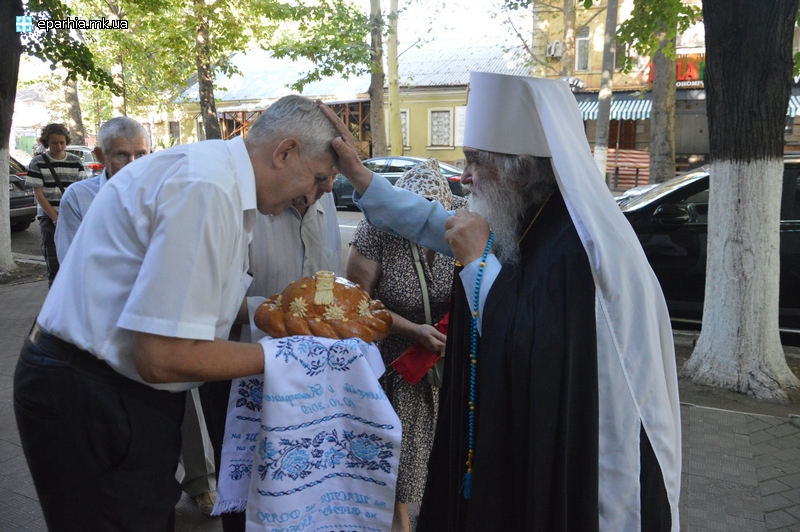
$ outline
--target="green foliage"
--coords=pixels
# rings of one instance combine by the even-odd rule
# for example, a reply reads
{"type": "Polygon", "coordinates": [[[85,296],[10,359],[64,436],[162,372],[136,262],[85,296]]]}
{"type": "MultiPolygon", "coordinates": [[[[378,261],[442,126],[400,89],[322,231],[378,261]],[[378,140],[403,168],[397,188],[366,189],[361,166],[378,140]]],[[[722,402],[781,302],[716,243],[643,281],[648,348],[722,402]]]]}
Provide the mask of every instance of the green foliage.
{"type": "MultiPolygon", "coordinates": [[[[682,0],[634,0],[631,17],[620,25],[617,32],[617,43],[635,51],[640,56],[651,56],[657,51],[661,40],[665,39],[670,43],[664,50],[666,57],[675,57],[673,39],[688,29],[701,15],[701,9],[697,6],[685,4],[682,0]]],[[[503,7],[510,11],[529,8],[535,0],[504,0],[503,7]]],[[[622,72],[630,72],[634,65],[634,58],[626,55],[625,62],[621,67],[622,72]]],[[[587,10],[599,2],[598,0],[582,0],[581,5],[587,10]]],[[[535,2],[541,5],[550,7],[556,10],[561,10],[548,2],[535,2]]]]}
{"type": "Polygon", "coordinates": [[[154,147],[155,151],[158,151],[170,148],[176,145],[178,141],[178,139],[170,137],[166,142],[163,138],[159,138],[155,140],[155,144],[154,147]]]}
{"type": "MultiPolygon", "coordinates": [[[[215,74],[227,76],[238,72],[230,60],[234,52],[241,52],[256,44],[273,51],[276,57],[309,58],[317,66],[291,87],[299,91],[308,83],[337,73],[346,77],[369,72],[368,16],[347,0],[332,0],[285,2],[272,0],[28,0],[26,14],[31,14],[35,20],[72,18],[122,20],[127,22],[127,29],[78,31],[60,30],[45,31],[35,28],[33,32],[22,34],[24,48],[27,53],[53,64],[53,69],[63,67],[71,78],[82,77],[95,87],[92,98],[94,109],[103,108],[96,102],[108,100],[108,89],[118,96],[124,94],[129,112],[141,112],[154,107],[162,110],[175,104],[197,73],[195,36],[197,24],[206,23],[209,33],[208,54],[206,58],[215,74]],[[121,70],[121,77],[113,79],[111,73],[115,67],[121,70]],[[289,23],[293,31],[281,31],[289,23]]],[[[81,85],[82,94],[87,94],[87,85],[81,85]]]]}
{"type": "Polygon", "coordinates": [[[265,44],[264,48],[272,51],[274,56],[278,58],[288,57],[294,60],[303,57],[315,62],[316,68],[291,85],[292,89],[301,92],[306,84],[337,74],[347,78],[369,72],[370,48],[367,39],[370,31],[369,17],[353,4],[345,0],[321,0],[310,4],[300,3],[288,8],[288,18],[298,21],[296,32],[282,34],[281,38],[269,45],[265,44]]]}
{"type": "Polygon", "coordinates": [[[256,44],[274,52],[276,57],[309,58],[318,66],[292,87],[299,91],[307,83],[336,73],[348,76],[363,73],[369,63],[369,50],[366,39],[369,30],[367,16],[346,0],[325,0],[308,4],[283,2],[276,0],[218,0],[212,1],[172,0],[72,0],[76,12],[84,18],[117,17],[128,21],[128,30],[86,32],[86,41],[98,64],[108,72],[117,63],[122,62],[125,93],[128,108],[135,112],[156,107],[162,110],[179,101],[184,90],[192,83],[197,72],[196,26],[203,21],[209,28],[208,56],[204,58],[211,65],[214,75],[227,76],[239,72],[230,60],[235,52],[242,52],[256,44]],[[294,31],[282,31],[287,24],[294,24],[294,31]]]}
{"type": "Polygon", "coordinates": [[[208,56],[204,58],[216,72],[227,75],[237,71],[230,61],[231,54],[246,48],[249,42],[269,33],[275,26],[266,19],[274,2],[265,0],[219,0],[212,2],[181,0],[72,0],[76,12],[86,19],[115,18],[126,20],[128,28],[124,30],[87,32],[86,39],[99,64],[109,71],[113,68],[121,69],[120,84],[124,84],[126,106],[135,113],[155,108],[162,110],[173,105],[197,73],[196,27],[202,22],[209,27],[208,56]]]}
{"type": "Polygon", "coordinates": [[[47,31],[36,26],[36,21],[46,19],[60,20],[73,15],[72,11],[60,0],[29,0],[24,5],[26,15],[32,16],[34,21],[34,27],[33,31],[20,34],[23,48],[23,52],[51,63],[54,70],[59,66],[63,66],[68,72],[71,79],[77,79],[78,75],[94,83],[116,92],[121,89],[114,84],[110,74],[97,64],[94,56],[88,46],[76,37],[76,33],[68,30],[53,30],[47,31]]]}
{"type": "MultiPolygon", "coordinates": [[[[797,77],[800,73],[800,52],[793,54],[793,64],[794,62],[793,71],[793,76],[797,77]]],[[[795,24],[795,31],[797,31],[797,27],[800,26],[800,11],[799,9],[796,17],[795,24]]]]}
{"type": "MultiPolygon", "coordinates": [[[[698,6],[687,5],[681,0],[634,0],[634,5],[631,17],[620,25],[617,32],[617,42],[635,51],[641,56],[651,56],[657,51],[661,41],[665,39],[668,43],[663,52],[666,57],[675,58],[674,38],[688,29],[701,16],[701,10],[698,6]]],[[[626,55],[625,63],[622,67],[622,72],[629,72],[633,66],[633,58],[626,55]]],[[[588,8],[592,6],[593,0],[584,0],[584,6],[588,8]]]]}
{"type": "Polygon", "coordinates": [[[87,82],[78,81],[81,104],[81,109],[86,135],[97,135],[100,125],[113,117],[111,97],[110,93],[102,88],[87,82]]]}
{"type": "Polygon", "coordinates": [[[534,0],[504,0],[503,8],[511,11],[524,10],[528,9],[530,7],[534,0]]]}

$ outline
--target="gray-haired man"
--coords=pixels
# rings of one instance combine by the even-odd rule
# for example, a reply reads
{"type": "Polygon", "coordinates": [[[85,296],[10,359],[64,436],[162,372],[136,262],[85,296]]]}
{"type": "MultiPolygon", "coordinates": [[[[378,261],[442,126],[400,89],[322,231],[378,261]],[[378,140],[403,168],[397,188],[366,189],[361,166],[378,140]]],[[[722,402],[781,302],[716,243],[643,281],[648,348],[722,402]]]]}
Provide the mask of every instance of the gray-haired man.
{"type": "Polygon", "coordinates": [[[95,157],[106,166],[102,173],[94,177],[80,181],[68,188],[61,199],[58,224],[55,233],[55,241],[59,263],[64,261],[69,247],[91,203],[105,183],[125,166],[151,152],[147,133],[143,126],[136,121],[126,117],[116,117],[104,123],[98,131],[98,144],[94,149],[95,157]]]}
{"type": "MultiPolygon", "coordinates": [[[[115,117],[103,124],[98,131],[98,144],[94,149],[95,156],[105,167],[101,174],[74,184],[65,193],[61,201],[59,223],[56,227],[55,240],[59,262],[63,262],[81,223],[93,200],[105,183],[128,164],[150,153],[150,144],[147,131],[139,122],[127,117],[115,117]]],[[[185,470],[181,483],[182,490],[193,498],[203,514],[210,515],[216,499],[216,484],[214,463],[209,457],[211,446],[198,393],[196,389],[187,394],[185,415],[181,428],[182,436],[181,459],[185,470]]]]}
{"type": "Polygon", "coordinates": [[[310,205],[331,188],[337,158],[330,145],[338,133],[314,102],[293,95],[277,100],[254,124],[248,137],[178,146],[131,162],[102,187],[83,220],[30,337],[23,346],[14,379],[15,412],[20,436],[49,530],[170,530],[180,489],[174,475],[178,461],[186,392],[204,381],[225,380],[264,372],[263,346],[225,341],[242,308],[246,288],[247,254],[256,212],[278,214],[298,199],[310,205]]]}

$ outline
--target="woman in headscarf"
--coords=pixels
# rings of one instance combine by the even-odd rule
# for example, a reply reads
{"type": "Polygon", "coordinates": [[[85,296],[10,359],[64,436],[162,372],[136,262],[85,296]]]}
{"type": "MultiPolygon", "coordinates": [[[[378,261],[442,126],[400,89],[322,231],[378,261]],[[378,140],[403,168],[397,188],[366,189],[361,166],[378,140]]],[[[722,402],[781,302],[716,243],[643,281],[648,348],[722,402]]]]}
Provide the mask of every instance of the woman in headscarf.
{"type": "MultiPolygon", "coordinates": [[[[354,234],[349,253],[346,269],[347,278],[361,285],[374,298],[380,299],[391,313],[394,321],[389,336],[378,344],[387,369],[381,382],[401,421],[403,433],[392,531],[410,532],[408,504],[421,501],[426,481],[428,459],[434,436],[438,406],[438,389],[424,377],[413,386],[389,365],[416,342],[433,352],[444,354],[446,336],[434,327],[447,313],[455,262],[453,258],[380,231],[362,220],[354,234]],[[430,320],[427,324],[420,270],[423,277],[429,303],[430,320]]],[[[431,159],[410,168],[394,185],[409,190],[431,201],[439,201],[448,211],[466,207],[467,201],[452,194],[447,181],[440,172],[438,161],[431,159]]]]}

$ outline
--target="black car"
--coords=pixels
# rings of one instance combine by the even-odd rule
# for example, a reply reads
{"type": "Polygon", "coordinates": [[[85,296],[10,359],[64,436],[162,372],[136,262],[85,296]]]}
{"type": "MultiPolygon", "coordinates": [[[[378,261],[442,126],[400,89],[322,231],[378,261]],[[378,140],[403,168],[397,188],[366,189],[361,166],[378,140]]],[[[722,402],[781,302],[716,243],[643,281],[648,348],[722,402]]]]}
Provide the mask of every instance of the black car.
{"type": "MultiPolygon", "coordinates": [[[[388,179],[393,185],[407,170],[419,163],[428,160],[424,158],[407,156],[388,156],[369,159],[363,161],[364,166],[388,179]]],[[[353,187],[340,173],[334,180],[333,189],[334,200],[337,206],[353,207],[355,205],[352,199],[353,187]]],[[[462,197],[468,193],[467,188],[460,181],[462,170],[454,166],[440,162],[440,169],[442,174],[447,180],[453,194],[462,197]]]]}
{"type": "Polygon", "coordinates": [[[27,169],[24,165],[12,157],[9,157],[9,201],[10,225],[12,231],[23,231],[27,229],[35,219],[37,212],[37,208],[33,191],[26,183],[27,169]]]}
{"type": "MultiPolygon", "coordinates": [[[[621,209],[632,225],[663,290],[673,324],[677,328],[697,328],[701,325],[706,274],[707,222],[709,191],[709,167],[704,167],[658,185],[622,204],[621,209]]],[[[800,158],[785,158],[783,192],[781,203],[780,241],[780,299],[779,320],[782,340],[785,345],[800,346],[800,158]]]]}

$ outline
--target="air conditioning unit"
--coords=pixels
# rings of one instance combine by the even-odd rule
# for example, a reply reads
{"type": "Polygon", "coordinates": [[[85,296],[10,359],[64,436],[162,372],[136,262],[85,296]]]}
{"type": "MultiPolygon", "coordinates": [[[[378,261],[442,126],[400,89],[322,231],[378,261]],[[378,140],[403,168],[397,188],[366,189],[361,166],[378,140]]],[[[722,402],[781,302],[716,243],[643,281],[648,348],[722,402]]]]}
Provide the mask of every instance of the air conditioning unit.
{"type": "Polygon", "coordinates": [[[546,57],[555,58],[560,58],[563,53],[563,47],[561,41],[558,40],[553,42],[546,45],[545,53],[546,57]]]}

